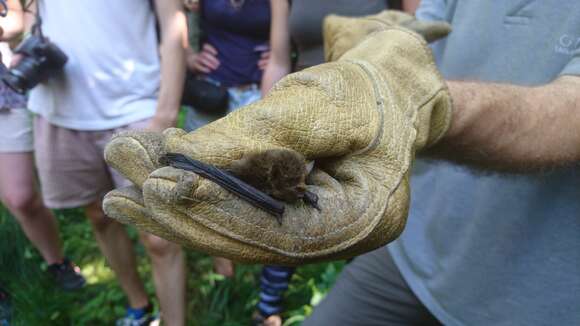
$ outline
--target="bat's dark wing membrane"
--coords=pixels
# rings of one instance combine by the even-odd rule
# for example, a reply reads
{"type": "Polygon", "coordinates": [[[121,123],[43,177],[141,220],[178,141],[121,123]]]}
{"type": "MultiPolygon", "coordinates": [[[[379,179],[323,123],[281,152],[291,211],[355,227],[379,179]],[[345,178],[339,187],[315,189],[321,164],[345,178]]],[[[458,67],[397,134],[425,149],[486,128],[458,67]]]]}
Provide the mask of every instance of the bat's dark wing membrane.
{"type": "Polygon", "coordinates": [[[175,168],[191,171],[214,182],[233,193],[252,205],[265,211],[275,216],[280,224],[285,208],[284,204],[234,176],[216,167],[188,157],[182,154],[176,153],[167,153],[162,159],[163,163],[171,166],[175,168]]]}

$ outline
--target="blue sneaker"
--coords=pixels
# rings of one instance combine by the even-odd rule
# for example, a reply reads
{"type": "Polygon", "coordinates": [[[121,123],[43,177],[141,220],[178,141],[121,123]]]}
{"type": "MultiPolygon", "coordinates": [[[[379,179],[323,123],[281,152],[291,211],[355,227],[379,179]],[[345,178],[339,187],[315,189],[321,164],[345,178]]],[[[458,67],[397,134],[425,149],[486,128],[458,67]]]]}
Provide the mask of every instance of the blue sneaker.
{"type": "Polygon", "coordinates": [[[116,321],[116,326],[149,326],[153,324],[160,319],[153,312],[153,306],[150,304],[143,308],[136,309],[128,307],[125,317],[121,318],[116,321]]]}

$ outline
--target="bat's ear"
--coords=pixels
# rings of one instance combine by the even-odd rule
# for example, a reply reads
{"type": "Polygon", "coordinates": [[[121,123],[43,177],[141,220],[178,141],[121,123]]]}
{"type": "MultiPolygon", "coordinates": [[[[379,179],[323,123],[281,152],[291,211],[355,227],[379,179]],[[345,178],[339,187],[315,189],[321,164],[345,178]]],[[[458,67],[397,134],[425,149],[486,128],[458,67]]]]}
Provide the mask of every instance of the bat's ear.
{"type": "Polygon", "coordinates": [[[307,162],[306,167],[306,171],[307,173],[306,172],[307,175],[311,173],[314,167],[314,165],[315,161],[313,160],[309,162],[307,162]]]}

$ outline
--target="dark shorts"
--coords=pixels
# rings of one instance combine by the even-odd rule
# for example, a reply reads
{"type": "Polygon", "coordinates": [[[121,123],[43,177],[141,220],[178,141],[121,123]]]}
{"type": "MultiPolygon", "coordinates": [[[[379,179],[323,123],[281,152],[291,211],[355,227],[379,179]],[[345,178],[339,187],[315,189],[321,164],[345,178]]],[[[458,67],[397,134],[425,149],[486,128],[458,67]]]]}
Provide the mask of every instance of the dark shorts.
{"type": "Polygon", "coordinates": [[[323,301],[315,308],[313,314],[302,324],[303,326],[324,325],[366,326],[377,325],[441,325],[422,304],[413,293],[402,277],[386,248],[381,248],[374,251],[358,257],[345,267],[334,286],[323,301]]]}

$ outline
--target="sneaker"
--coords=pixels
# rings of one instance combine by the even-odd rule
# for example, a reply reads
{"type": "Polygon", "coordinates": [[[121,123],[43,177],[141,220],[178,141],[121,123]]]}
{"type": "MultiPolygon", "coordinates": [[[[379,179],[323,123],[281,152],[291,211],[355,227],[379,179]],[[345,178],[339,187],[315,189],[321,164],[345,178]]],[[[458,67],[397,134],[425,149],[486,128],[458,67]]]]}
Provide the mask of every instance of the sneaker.
{"type": "Polygon", "coordinates": [[[1,288],[0,289],[0,326],[10,326],[9,322],[11,317],[12,308],[9,295],[6,291],[1,288]]]}
{"type": "Polygon", "coordinates": [[[86,282],[85,278],[80,274],[80,268],[73,264],[69,259],[65,258],[62,263],[56,263],[48,266],[48,271],[52,276],[57,284],[64,290],[76,290],[82,288],[86,282]]]}
{"type": "Polygon", "coordinates": [[[265,317],[257,310],[253,312],[251,325],[254,326],[281,326],[282,324],[282,320],[280,316],[281,315],[273,315],[266,317],[265,317]]]}
{"type": "Polygon", "coordinates": [[[150,326],[160,319],[153,313],[153,306],[150,304],[144,308],[136,309],[131,308],[127,308],[126,316],[116,321],[116,326],[150,326]]]}

